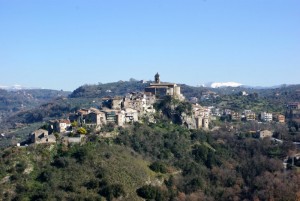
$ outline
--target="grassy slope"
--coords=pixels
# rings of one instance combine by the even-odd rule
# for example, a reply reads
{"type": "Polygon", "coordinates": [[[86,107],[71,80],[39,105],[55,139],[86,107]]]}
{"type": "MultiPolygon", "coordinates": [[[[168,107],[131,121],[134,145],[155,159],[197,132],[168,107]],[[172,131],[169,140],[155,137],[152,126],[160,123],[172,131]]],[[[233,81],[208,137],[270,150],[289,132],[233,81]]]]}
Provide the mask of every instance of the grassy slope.
{"type": "Polygon", "coordinates": [[[74,146],[64,153],[64,158],[68,161],[68,166],[61,168],[56,167],[51,164],[56,156],[60,155],[56,146],[41,146],[22,148],[11,147],[1,152],[2,156],[0,166],[1,170],[0,177],[0,200],[10,200],[17,194],[24,200],[31,199],[37,194],[37,190],[33,192],[29,189],[37,189],[45,194],[49,194],[47,198],[51,200],[56,198],[73,199],[77,200],[81,197],[92,198],[100,198],[99,189],[88,189],[83,185],[87,182],[94,179],[99,168],[105,173],[104,179],[109,184],[121,184],[126,194],[121,200],[141,200],[136,194],[136,189],[144,185],[149,181],[155,181],[156,174],[148,168],[149,162],[145,160],[139,155],[124,147],[116,145],[108,145],[105,143],[97,143],[80,147],[74,146]],[[82,149],[87,150],[85,159],[79,163],[72,155],[82,149]],[[51,172],[51,177],[45,184],[37,179],[42,172],[51,172]],[[62,189],[71,186],[75,186],[75,189],[69,191],[62,189]],[[19,166],[25,167],[21,171],[19,166]]]}
{"type": "Polygon", "coordinates": [[[101,165],[107,172],[107,178],[110,183],[118,183],[123,185],[125,190],[127,194],[126,200],[141,200],[136,194],[136,189],[146,184],[147,181],[154,181],[156,174],[152,171],[148,167],[150,163],[142,158],[142,157],[134,152],[127,149],[127,148],[115,145],[105,146],[99,148],[99,152],[105,153],[105,155],[109,154],[110,156],[109,160],[102,160],[101,165]]]}

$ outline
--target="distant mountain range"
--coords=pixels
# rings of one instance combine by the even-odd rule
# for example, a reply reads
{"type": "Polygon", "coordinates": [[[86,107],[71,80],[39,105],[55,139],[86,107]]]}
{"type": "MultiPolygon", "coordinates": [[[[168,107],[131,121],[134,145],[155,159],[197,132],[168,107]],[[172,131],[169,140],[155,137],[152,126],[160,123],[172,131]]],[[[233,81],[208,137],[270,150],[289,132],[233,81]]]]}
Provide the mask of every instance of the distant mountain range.
{"type": "MultiPolygon", "coordinates": [[[[290,86],[291,85],[283,84],[272,86],[252,86],[241,84],[242,83],[233,82],[229,81],[231,82],[209,82],[204,84],[198,85],[197,86],[197,87],[214,88],[212,89],[231,87],[235,88],[238,87],[254,89],[272,89],[290,86]]],[[[11,86],[1,85],[0,84],[0,89],[3,89],[9,91],[27,90],[38,89],[44,89],[40,87],[28,87],[17,84],[11,86]]],[[[112,83],[105,83],[110,85],[112,83]]],[[[124,83],[123,81],[122,83],[124,83]]]]}
{"type": "Polygon", "coordinates": [[[256,89],[271,89],[285,87],[290,85],[284,84],[278,85],[265,87],[263,86],[254,86],[244,85],[240,83],[234,82],[210,82],[208,83],[200,85],[203,87],[212,88],[217,88],[234,87],[234,88],[237,87],[249,88],[256,89]]]}
{"type": "Polygon", "coordinates": [[[235,82],[212,82],[204,84],[201,86],[205,87],[214,88],[229,87],[238,87],[243,85],[243,84],[235,82]]]}
{"type": "Polygon", "coordinates": [[[27,87],[17,84],[14,85],[10,86],[6,86],[0,85],[0,89],[11,90],[17,90],[32,89],[41,89],[37,87],[27,87]]]}

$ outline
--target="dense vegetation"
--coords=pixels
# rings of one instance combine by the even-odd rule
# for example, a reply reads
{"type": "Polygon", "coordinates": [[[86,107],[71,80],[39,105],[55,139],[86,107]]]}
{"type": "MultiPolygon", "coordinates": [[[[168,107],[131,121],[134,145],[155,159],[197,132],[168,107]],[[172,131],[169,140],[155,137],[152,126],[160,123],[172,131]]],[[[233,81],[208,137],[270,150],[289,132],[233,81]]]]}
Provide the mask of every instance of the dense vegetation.
{"type": "Polygon", "coordinates": [[[96,136],[89,136],[88,142],[83,146],[76,145],[68,147],[60,145],[45,146],[32,146],[25,148],[9,148],[1,152],[0,196],[4,200],[101,200],[117,198],[124,200],[141,200],[141,198],[157,200],[291,200],[299,200],[300,174],[294,169],[283,171],[282,160],[293,149],[291,145],[286,143],[280,144],[273,143],[269,140],[263,140],[242,137],[221,131],[210,133],[199,130],[189,130],[180,126],[162,120],[156,124],[144,124],[136,123],[132,126],[125,128],[118,128],[119,135],[113,140],[101,140],[96,136]]]}
{"type": "Polygon", "coordinates": [[[121,96],[127,94],[125,93],[140,91],[144,91],[144,88],[149,84],[136,81],[118,81],[120,82],[115,82],[111,83],[94,85],[84,85],[76,89],[70,96],[70,97],[75,98],[81,97],[90,98],[98,98],[107,97],[121,96]]]}
{"type": "Polygon", "coordinates": [[[211,134],[206,133],[202,131],[190,131],[177,126],[162,123],[158,125],[136,125],[134,129],[121,131],[116,141],[119,144],[132,147],[134,150],[143,155],[168,166],[182,171],[182,174],[170,178],[166,183],[169,188],[168,193],[175,193],[175,195],[169,194],[165,196],[169,199],[177,196],[187,198],[195,197],[202,198],[201,200],[240,200],[247,199],[252,200],[257,198],[260,200],[281,200],[296,200],[300,185],[299,178],[299,173],[291,171],[286,173],[282,171],[282,159],[292,147],[288,144],[274,144],[267,140],[259,140],[251,138],[241,138],[238,136],[218,132],[211,134]]]}
{"type": "Polygon", "coordinates": [[[127,200],[139,200],[135,190],[147,181],[154,181],[156,174],[148,168],[149,162],[143,159],[137,154],[124,147],[119,146],[102,142],[95,142],[80,146],[65,147],[57,145],[47,146],[33,146],[22,149],[18,148],[10,148],[1,152],[0,195],[0,200],[106,200],[111,200],[115,197],[120,197],[127,200]]]}

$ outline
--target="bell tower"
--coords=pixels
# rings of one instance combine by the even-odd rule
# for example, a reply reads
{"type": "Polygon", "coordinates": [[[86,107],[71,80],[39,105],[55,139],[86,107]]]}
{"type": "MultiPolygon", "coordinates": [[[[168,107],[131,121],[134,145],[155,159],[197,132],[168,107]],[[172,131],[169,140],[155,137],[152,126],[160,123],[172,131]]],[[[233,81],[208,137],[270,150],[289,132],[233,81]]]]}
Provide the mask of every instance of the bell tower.
{"type": "Polygon", "coordinates": [[[160,75],[157,73],[156,72],[155,79],[155,83],[159,83],[158,84],[160,83],[160,75]]]}

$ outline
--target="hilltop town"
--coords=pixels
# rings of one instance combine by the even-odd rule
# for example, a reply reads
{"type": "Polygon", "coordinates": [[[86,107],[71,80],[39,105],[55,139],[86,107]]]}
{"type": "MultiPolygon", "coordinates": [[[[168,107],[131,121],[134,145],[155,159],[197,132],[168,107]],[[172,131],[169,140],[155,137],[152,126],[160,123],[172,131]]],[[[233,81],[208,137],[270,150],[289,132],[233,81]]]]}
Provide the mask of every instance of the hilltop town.
{"type": "MultiPolygon", "coordinates": [[[[148,85],[143,92],[132,92],[123,97],[118,96],[111,98],[102,98],[102,104],[97,108],[82,108],[75,112],[68,114],[68,118],[64,119],[57,119],[48,121],[45,129],[39,129],[31,133],[29,141],[25,142],[38,144],[43,143],[56,143],[56,138],[54,134],[61,137],[64,142],[71,143],[75,142],[80,143],[84,137],[84,134],[87,134],[87,129],[95,131],[101,131],[102,128],[108,125],[119,127],[129,125],[135,122],[142,122],[146,117],[150,123],[155,123],[155,116],[156,110],[153,105],[162,100],[166,97],[170,97],[181,102],[186,101],[184,96],[182,95],[180,86],[174,83],[160,82],[160,75],[157,73],[154,78],[156,80],[148,85]]],[[[210,113],[210,107],[202,107],[196,103],[192,105],[192,114],[181,116],[182,120],[182,125],[190,129],[200,129],[209,130],[210,113]]],[[[106,136],[104,132],[100,135],[106,136]]]]}
{"type": "MultiPolygon", "coordinates": [[[[299,152],[300,140],[299,126],[300,118],[300,100],[299,85],[267,90],[257,90],[245,88],[222,88],[218,89],[194,87],[162,81],[158,72],[152,81],[144,81],[119,82],[110,84],[86,85],[78,88],[67,97],[58,94],[58,97],[31,110],[22,109],[1,123],[11,123],[11,129],[1,133],[0,142],[4,145],[10,138],[12,143],[0,152],[0,199],[9,200],[163,200],[298,200],[300,185],[300,156],[299,152]]],[[[23,93],[30,97],[29,93],[23,93]]]]}
{"type": "MultiPolygon", "coordinates": [[[[103,137],[115,137],[117,133],[113,132],[107,132],[107,127],[125,127],[136,122],[142,123],[146,120],[151,123],[155,123],[158,114],[162,113],[161,108],[157,108],[157,104],[168,97],[175,101],[190,104],[190,111],[182,111],[180,114],[180,125],[189,129],[218,130],[225,124],[216,124],[216,122],[234,122],[227,129],[238,132],[238,128],[240,128],[239,122],[248,122],[257,124],[272,125],[274,122],[284,126],[286,122],[286,117],[289,119],[299,120],[300,102],[291,102],[287,104],[287,108],[285,114],[277,112],[273,113],[265,111],[255,112],[250,109],[240,110],[242,109],[235,110],[227,108],[220,108],[217,106],[201,106],[197,97],[191,97],[187,100],[181,92],[181,87],[175,83],[161,82],[158,72],[154,77],[154,81],[144,88],[144,91],[136,92],[130,92],[124,96],[106,97],[101,98],[101,103],[97,107],[81,108],[74,112],[68,114],[66,119],[51,119],[41,128],[32,132],[27,140],[18,144],[20,146],[25,144],[56,143],[58,139],[62,143],[83,143],[86,134],[96,132],[103,137]]],[[[268,129],[251,129],[247,131],[253,136],[263,138],[268,137],[272,137],[276,131],[270,126],[261,126],[268,129]]],[[[206,91],[201,93],[201,100],[204,101],[212,99],[217,99],[220,95],[211,91],[206,91]]],[[[252,96],[243,91],[238,94],[243,97],[252,96]]]]}

